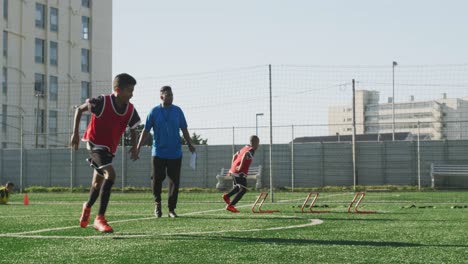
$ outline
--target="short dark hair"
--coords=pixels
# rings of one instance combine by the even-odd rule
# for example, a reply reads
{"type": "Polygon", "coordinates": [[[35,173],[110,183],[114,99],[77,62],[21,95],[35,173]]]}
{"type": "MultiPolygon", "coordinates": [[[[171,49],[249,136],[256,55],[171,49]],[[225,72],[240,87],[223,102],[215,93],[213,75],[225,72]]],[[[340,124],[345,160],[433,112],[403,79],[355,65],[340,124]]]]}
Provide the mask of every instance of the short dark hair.
{"type": "Polygon", "coordinates": [[[172,91],[172,90],[171,86],[166,85],[166,86],[161,87],[160,92],[161,93],[167,92],[168,91],[172,91]]]}
{"type": "Polygon", "coordinates": [[[137,83],[135,78],[130,75],[126,73],[122,73],[117,75],[116,75],[113,81],[113,88],[118,87],[122,89],[124,89],[130,86],[134,86],[137,83]]]}
{"type": "Polygon", "coordinates": [[[255,141],[256,142],[258,143],[259,141],[259,137],[255,135],[251,135],[253,136],[250,136],[250,142],[252,145],[255,141]]]}
{"type": "Polygon", "coordinates": [[[7,187],[13,186],[14,187],[15,186],[12,182],[8,182],[4,185],[7,187]]]}

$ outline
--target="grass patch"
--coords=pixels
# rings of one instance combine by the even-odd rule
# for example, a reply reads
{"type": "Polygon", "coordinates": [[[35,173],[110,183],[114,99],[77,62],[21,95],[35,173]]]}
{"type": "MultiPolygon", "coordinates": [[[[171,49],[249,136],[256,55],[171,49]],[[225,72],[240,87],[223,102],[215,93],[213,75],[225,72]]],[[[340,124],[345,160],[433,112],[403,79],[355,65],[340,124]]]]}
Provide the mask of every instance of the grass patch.
{"type": "MultiPolygon", "coordinates": [[[[277,203],[265,202],[264,209],[278,209],[282,212],[271,214],[250,214],[250,205],[258,193],[249,192],[238,206],[241,214],[233,214],[222,209],[225,205],[220,198],[220,193],[194,192],[181,193],[177,210],[180,218],[168,219],[166,207],[162,218],[153,218],[154,204],[150,193],[112,193],[107,216],[116,233],[103,235],[90,227],[83,229],[78,227],[81,204],[88,198],[86,193],[47,193],[30,193],[30,206],[22,206],[22,195],[13,194],[10,206],[0,206],[0,237],[1,241],[0,254],[9,263],[207,263],[410,263],[463,263],[468,249],[467,235],[468,225],[466,219],[467,209],[450,209],[453,205],[464,206],[468,201],[466,193],[449,192],[445,193],[417,192],[368,193],[362,206],[367,210],[377,210],[378,214],[346,214],[346,201],[354,195],[348,192],[333,192],[321,194],[320,199],[330,205],[331,214],[301,214],[298,207],[307,193],[276,193],[277,203]],[[321,225],[308,225],[309,218],[323,220],[321,225]],[[431,203],[439,201],[435,207],[418,208],[431,203]],[[402,208],[406,204],[416,204],[416,207],[402,208]],[[463,201],[455,204],[456,200],[463,201]]],[[[92,212],[93,217],[98,209],[97,203],[92,212]]]]}

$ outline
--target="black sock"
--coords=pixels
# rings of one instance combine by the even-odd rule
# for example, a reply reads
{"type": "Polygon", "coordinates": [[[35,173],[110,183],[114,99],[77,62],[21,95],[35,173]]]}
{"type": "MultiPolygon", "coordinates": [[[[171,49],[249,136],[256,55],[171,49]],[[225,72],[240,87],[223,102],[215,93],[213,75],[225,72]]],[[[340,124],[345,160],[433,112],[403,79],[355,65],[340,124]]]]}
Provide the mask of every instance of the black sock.
{"type": "Polygon", "coordinates": [[[243,196],[247,191],[245,188],[240,188],[240,190],[231,202],[231,203],[229,204],[234,206],[243,196]]]}
{"type": "Polygon", "coordinates": [[[99,195],[100,191],[100,189],[97,189],[93,187],[91,187],[90,192],[89,199],[87,203],[87,207],[90,208],[93,206],[97,199],[99,195]]]}
{"type": "Polygon", "coordinates": [[[237,185],[235,186],[234,187],[227,195],[229,197],[233,196],[235,193],[239,192],[239,188],[237,185]]]}
{"type": "Polygon", "coordinates": [[[105,179],[101,188],[101,197],[99,210],[98,214],[103,216],[105,214],[110,197],[112,185],[115,183],[111,180],[107,179],[106,180],[105,179]]]}

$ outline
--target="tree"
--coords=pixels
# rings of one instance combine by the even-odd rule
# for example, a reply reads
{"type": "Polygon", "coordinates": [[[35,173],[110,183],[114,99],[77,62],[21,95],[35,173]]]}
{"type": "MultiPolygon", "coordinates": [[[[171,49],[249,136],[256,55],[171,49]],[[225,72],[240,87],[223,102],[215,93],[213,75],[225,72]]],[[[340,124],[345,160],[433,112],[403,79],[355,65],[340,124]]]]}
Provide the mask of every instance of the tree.
{"type": "MultiPolygon", "coordinates": [[[[194,132],[191,137],[191,140],[194,145],[207,145],[207,143],[208,139],[203,139],[202,140],[201,135],[198,135],[194,132]]],[[[183,145],[187,145],[187,143],[183,137],[181,137],[181,141],[183,145]]]]}
{"type": "MultiPolygon", "coordinates": [[[[126,146],[131,146],[131,140],[130,131],[131,130],[127,129],[124,134],[125,147],[126,146]]],[[[139,137],[141,134],[144,128],[144,124],[141,124],[136,127],[136,133],[137,139],[136,139],[138,142],[139,137]]],[[[143,146],[152,146],[152,144],[153,138],[151,133],[149,133],[147,138],[145,142],[144,141],[143,146]]],[[[120,146],[122,142],[122,141],[120,139],[119,144],[120,146]]]]}

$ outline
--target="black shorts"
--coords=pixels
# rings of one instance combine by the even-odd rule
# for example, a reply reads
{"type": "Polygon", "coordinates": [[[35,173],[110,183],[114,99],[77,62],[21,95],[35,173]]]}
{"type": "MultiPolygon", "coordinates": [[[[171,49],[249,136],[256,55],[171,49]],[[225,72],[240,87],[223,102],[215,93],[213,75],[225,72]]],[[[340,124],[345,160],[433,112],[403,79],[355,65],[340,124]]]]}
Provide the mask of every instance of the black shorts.
{"type": "Polygon", "coordinates": [[[247,188],[247,180],[245,174],[241,173],[240,173],[236,175],[232,175],[234,183],[234,185],[239,185],[245,188],[247,188]]]}
{"type": "Polygon", "coordinates": [[[91,167],[95,169],[99,175],[104,175],[102,168],[112,165],[112,163],[114,156],[106,147],[97,146],[90,142],[88,142],[87,145],[87,150],[88,148],[90,158],[87,159],[87,160],[91,167]]]}

